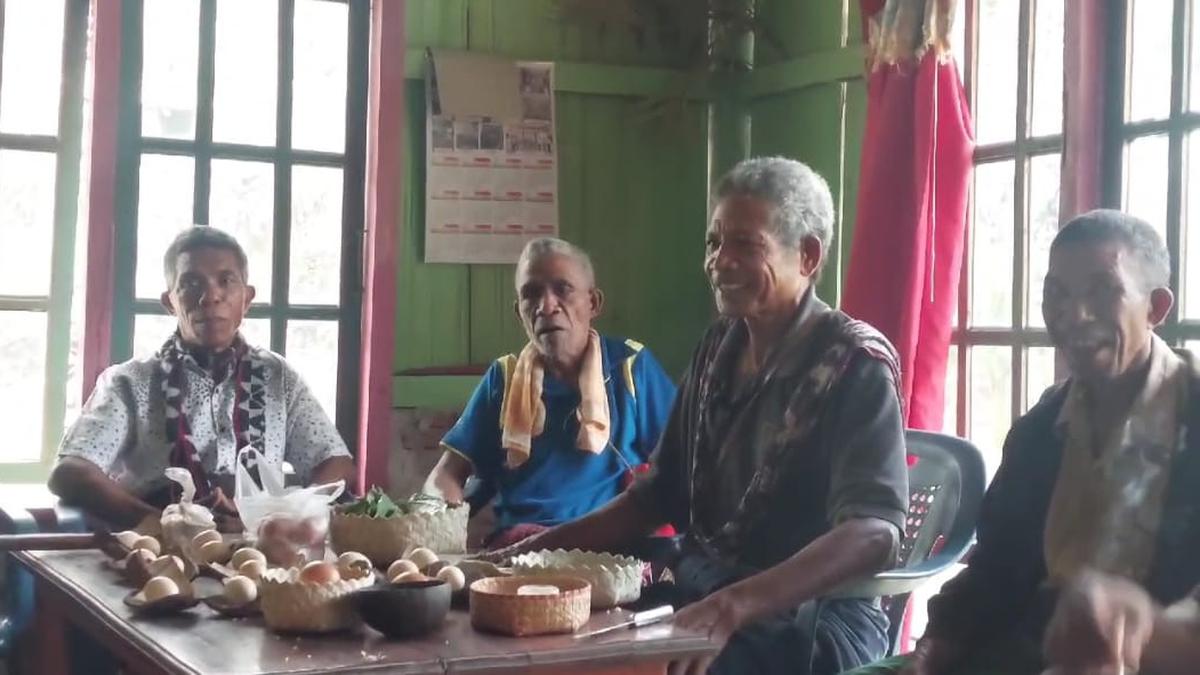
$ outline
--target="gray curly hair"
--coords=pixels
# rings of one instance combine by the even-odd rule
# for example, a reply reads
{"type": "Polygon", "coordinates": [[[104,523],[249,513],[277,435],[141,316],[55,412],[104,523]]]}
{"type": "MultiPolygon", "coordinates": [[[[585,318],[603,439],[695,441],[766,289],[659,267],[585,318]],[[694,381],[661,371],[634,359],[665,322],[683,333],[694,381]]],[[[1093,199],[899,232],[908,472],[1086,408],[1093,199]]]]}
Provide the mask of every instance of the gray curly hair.
{"type": "Polygon", "coordinates": [[[1161,236],[1147,221],[1132,215],[1112,209],[1096,209],[1076,216],[1060,229],[1051,244],[1051,253],[1067,244],[1101,243],[1115,241],[1124,246],[1138,264],[1143,292],[1149,292],[1157,288],[1168,287],[1170,282],[1171,261],[1169,252],[1161,236]]]}
{"type": "Polygon", "coordinates": [[[594,267],[589,255],[581,248],[565,240],[552,237],[541,237],[529,241],[524,247],[518,259],[514,276],[515,284],[522,269],[531,264],[545,257],[556,255],[563,256],[574,260],[580,267],[589,283],[594,287],[595,283],[594,267]]]}
{"type": "Polygon", "coordinates": [[[823,251],[828,252],[833,241],[834,210],[832,196],[826,181],[809,167],[800,161],[777,156],[754,158],[741,161],[718,181],[713,192],[713,205],[730,195],[747,195],[766,201],[774,206],[770,225],[772,233],[781,243],[794,249],[806,238],[811,237],[820,241],[823,251]]]}

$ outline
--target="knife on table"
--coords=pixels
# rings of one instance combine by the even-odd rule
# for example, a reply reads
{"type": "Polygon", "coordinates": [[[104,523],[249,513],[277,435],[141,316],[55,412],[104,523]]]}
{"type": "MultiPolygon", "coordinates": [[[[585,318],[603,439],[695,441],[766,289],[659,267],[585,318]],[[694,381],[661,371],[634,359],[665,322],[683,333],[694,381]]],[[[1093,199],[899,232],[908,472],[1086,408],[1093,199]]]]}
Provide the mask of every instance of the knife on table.
{"type": "Polygon", "coordinates": [[[665,605],[648,610],[634,613],[633,619],[595,630],[574,634],[575,639],[591,637],[623,629],[637,628],[657,623],[672,616],[675,609],[670,605],[665,605]]]}

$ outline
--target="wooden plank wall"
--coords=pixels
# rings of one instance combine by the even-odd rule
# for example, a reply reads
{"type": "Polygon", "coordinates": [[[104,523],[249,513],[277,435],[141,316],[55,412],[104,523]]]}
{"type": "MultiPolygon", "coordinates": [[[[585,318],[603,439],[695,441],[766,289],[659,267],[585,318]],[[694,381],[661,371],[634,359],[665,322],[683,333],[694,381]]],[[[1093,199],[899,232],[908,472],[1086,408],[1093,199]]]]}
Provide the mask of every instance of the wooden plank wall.
{"type": "MultiPolygon", "coordinates": [[[[656,352],[672,374],[681,374],[694,343],[711,315],[711,301],[700,270],[706,205],[706,117],[704,105],[695,102],[670,119],[653,122],[640,121],[638,98],[561,93],[556,98],[559,142],[560,234],[591,252],[609,303],[598,327],[603,331],[638,338],[656,352]]],[[[398,277],[396,371],[485,362],[521,346],[524,337],[513,314],[512,266],[427,264],[421,262],[424,214],[424,84],[409,79],[409,149],[405,200],[407,215],[401,238],[398,277]]],[[[668,56],[637,47],[629,36],[615,31],[602,35],[563,25],[554,17],[551,0],[408,0],[409,48],[440,47],[478,50],[521,58],[646,66],[666,65],[668,56]]]]}

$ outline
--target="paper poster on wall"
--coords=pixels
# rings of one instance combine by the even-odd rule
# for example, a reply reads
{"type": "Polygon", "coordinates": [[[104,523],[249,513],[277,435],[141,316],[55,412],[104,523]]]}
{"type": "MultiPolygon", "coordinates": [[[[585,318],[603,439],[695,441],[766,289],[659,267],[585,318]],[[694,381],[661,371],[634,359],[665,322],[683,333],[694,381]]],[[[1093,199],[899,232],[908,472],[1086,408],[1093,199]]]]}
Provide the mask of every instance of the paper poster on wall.
{"type": "Polygon", "coordinates": [[[426,211],[424,261],[448,263],[514,263],[526,242],[540,236],[558,236],[557,168],[552,63],[515,62],[467,52],[429,51],[427,85],[426,211]]]}

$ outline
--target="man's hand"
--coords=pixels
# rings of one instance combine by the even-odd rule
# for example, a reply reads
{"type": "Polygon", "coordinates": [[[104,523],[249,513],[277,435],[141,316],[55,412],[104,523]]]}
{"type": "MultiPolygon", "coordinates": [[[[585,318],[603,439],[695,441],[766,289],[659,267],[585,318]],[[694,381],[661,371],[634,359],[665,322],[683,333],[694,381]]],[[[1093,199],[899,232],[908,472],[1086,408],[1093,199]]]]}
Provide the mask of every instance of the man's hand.
{"type": "Polygon", "coordinates": [[[709,641],[717,647],[717,651],[712,655],[673,662],[669,665],[668,675],[703,675],[734,633],[743,625],[745,614],[734,595],[726,591],[717,591],[700,601],[689,605],[674,616],[673,624],[681,628],[707,635],[709,641]]]}
{"type": "Polygon", "coordinates": [[[225,533],[242,533],[244,528],[235,504],[233,500],[225,495],[221,487],[216,487],[206,499],[197,501],[197,503],[208,508],[212,514],[218,531],[225,533]]]}
{"type": "Polygon", "coordinates": [[[953,647],[950,643],[927,636],[919,641],[910,656],[908,662],[900,671],[899,675],[940,675],[946,672],[959,655],[959,650],[953,647]]]}
{"type": "Polygon", "coordinates": [[[1064,589],[1046,633],[1045,650],[1047,661],[1063,673],[1087,673],[1126,667],[1135,671],[1139,668],[1143,651],[1152,636],[1157,610],[1152,600],[1138,585],[1124,579],[1096,573],[1085,573],[1064,589]]]}

